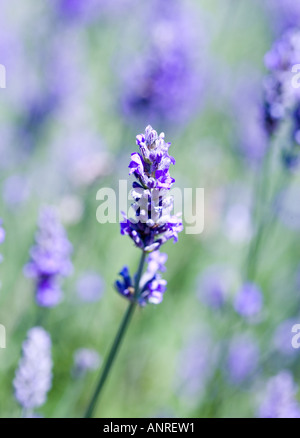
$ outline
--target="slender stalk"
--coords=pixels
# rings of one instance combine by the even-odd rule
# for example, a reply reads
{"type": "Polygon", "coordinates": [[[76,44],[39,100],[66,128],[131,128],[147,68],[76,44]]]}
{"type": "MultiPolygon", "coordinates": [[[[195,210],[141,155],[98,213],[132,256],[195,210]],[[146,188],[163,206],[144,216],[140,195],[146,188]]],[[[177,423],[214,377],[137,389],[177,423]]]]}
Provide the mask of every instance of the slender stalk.
{"type": "Polygon", "coordinates": [[[131,319],[137,303],[137,299],[139,294],[139,285],[145,261],[146,253],[143,251],[135,278],[135,286],[134,284],[135,291],[133,300],[131,301],[125,314],[122,321],[113,343],[105,363],[95,390],[85,415],[85,418],[91,418],[93,414],[95,408],[99,397],[103,387],[109,374],[125,334],[131,319]]]}
{"type": "Polygon", "coordinates": [[[257,196],[257,203],[255,213],[258,226],[256,233],[251,243],[247,259],[246,272],[247,279],[252,280],[254,279],[257,265],[259,257],[259,253],[264,235],[266,227],[269,217],[268,202],[269,198],[270,180],[270,173],[272,153],[272,145],[270,144],[264,160],[262,172],[260,180],[259,178],[258,186],[255,191],[255,195],[257,196]]]}

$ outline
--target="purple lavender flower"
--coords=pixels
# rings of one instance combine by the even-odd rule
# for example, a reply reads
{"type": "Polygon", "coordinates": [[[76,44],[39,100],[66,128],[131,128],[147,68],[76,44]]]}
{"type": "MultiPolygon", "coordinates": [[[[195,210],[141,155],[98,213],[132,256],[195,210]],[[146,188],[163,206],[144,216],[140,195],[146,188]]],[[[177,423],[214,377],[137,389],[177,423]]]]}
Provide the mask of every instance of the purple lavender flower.
{"type": "Polygon", "coordinates": [[[87,372],[97,370],[100,366],[102,360],[99,354],[95,350],[86,348],[81,348],[76,350],[74,354],[74,363],[72,373],[75,378],[83,377],[87,372]]]}
{"type": "Polygon", "coordinates": [[[197,107],[201,101],[201,94],[203,87],[203,74],[199,74],[196,67],[195,56],[197,52],[196,45],[199,38],[195,39],[191,30],[199,27],[194,24],[195,13],[191,14],[186,10],[180,7],[175,1],[171,8],[166,4],[156,1],[151,6],[151,25],[147,22],[144,26],[147,30],[147,36],[150,42],[149,48],[134,61],[129,62],[130,67],[125,74],[125,84],[123,88],[126,92],[123,97],[123,111],[127,117],[149,119],[156,123],[166,124],[170,122],[183,123],[197,107]]]}
{"type": "Polygon", "coordinates": [[[264,418],[300,418],[300,406],[295,397],[297,390],[297,388],[294,382],[292,374],[288,371],[281,371],[279,374],[269,379],[266,388],[263,401],[261,404],[259,411],[259,417],[264,418]]]}
{"type": "MultiPolygon", "coordinates": [[[[140,293],[138,299],[139,306],[145,306],[147,303],[158,304],[163,300],[163,295],[166,290],[167,280],[162,279],[158,271],[162,272],[166,269],[164,265],[167,259],[167,255],[158,251],[153,251],[148,257],[148,263],[146,272],[143,275],[140,281],[140,293]]],[[[117,280],[115,284],[116,290],[125,297],[131,300],[133,299],[135,290],[133,285],[134,283],[130,275],[128,267],[126,265],[120,273],[123,281],[117,280]]]]}
{"type": "Polygon", "coordinates": [[[87,272],[82,275],[77,282],[76,288],[78,297],[84,302],[93,302],[97,301],[102,297],[104,290],[104,282],[101,276],[94,272],[87,272]]]}
{"type": "Polygon", "coordinates": [[[299,90],[292,85],[292,67],[296,64],[300,64],[300,29],[288,29],[273,45],[271,49],[265,56],[265,64],[270,73],[266,78],[264,84],[264,111],[265,129],[270,136],[274,134],[278,129],[283,120],[292,112],[293,126],[291,136],[293,146],[283,151],[283,163],[288,168],[293,168],[298,164],[299,146],[299,117],[300,95],[299,90]]]}
{"type": "Polygon", "coordinates": [[[95,18],[101,9],[101,1],[97,0],[58,0],[58,9],[60,13],[64,18],[72,20],[89,21],[95,18]]]}
{"type": "Polygon", "coordinates": [[[237,385],[243,382],[254,372],[258,365],[259,351],[257,344],[254,339],[248,336],[244,335],[239,335],[232,339],[229,346],[229,351],[227,361],[227,368],[229,379],[231,382],[237,385]]]}
{"type": "Polygon", "coordinates": [[[15,377],[13,384],[15,392],[15,396],[17,400],[27,413],[31,414],[33,410],[41,406],[46,402],[47,394],[51,387],[52,377],[51,341],[49,334],[41,327],[33,327],[27,334],[27,338],[24,342],[22,348],[22,356],[15,377]]]}
{"type": "Polygon", "coordinates": [[[56,305],[61,301],[62,293],[59,282],[60,278],[71,274],[72,268],[70,257],[72,247],[67,237],[64,229],[58,220],[57,215],[54,209],[50,207],[46,207],[41,211],[38,225],[39,227],[36,237],[36,243],[32,248],[30,252],[31,257],[29,262],[25,267],[25,274],[29,277],[36,279],[36,300],[39,305],[45,307],[52,307],[56,305]]]}
{"type": "Polygon", "coordinates": [[[293,0],[269,0],[265,3],[268,8],[268,13],[271,12],[271,23],[275,23],[275,28],[281,32],[286,29],[297,26],[299,26],[300,20],[300,2],[293,0]]]}
{"type": "Polygon", "coordinates": [[[235,89],[233,100],[234,111],[233,116],[233,121],[236,125],[236,130],[238,134],[237,150],[249,162],[255,165],[261,162],[267,150],[268,138],[264,124],[264,120],[261,109],[261,98],[260,91],[262,77],[256,77],[255,72],[250,74],[255,78],[249,81],[249,72],[247,72],[239,81],[235,89]]]}
{"type": "Polygon", "coordinates": [[[151,126],[147,126],[144,134],[138,135],[136,142],[140,149],[140,153],[133,153],[129,164],[130,174],[134,174],[138,181],[133,183],[132,196],[135,202],[131,205],[135,211],[135,217],[129,219],[124,215],[124,222],[121,223],[121,234],[129,235],[136,245],[145,251],[150,252],[159,248],[162,244],[171,239],[178,240],[178,234],[183,228],[182,223],[177,216],[171,216],[171,212],[173,208],[173,199],[168,195],[168,191],[171,187],[175,180],[170,176],[169,169],[171,164],[175,164],[174,158],[169,155],[168,150],[171,144],[165,142],[163,132],[159,136],[151,126]]]}
{"type": "Polygon", "coordinates": [[[115,285],[118,292],[130,300],[137,300],[141,306],[150,303],[158,304],[162,301],[167,282],[157,272],[165,270],[164,264],[167,258],[166,254],[160,254],[158,250],[162,244],[171,239],[177,241],[179,232],[184,228],[178,216],[170,216],[173,208],[173,199],[168,193],[174,181],[169,172],[170,165],[175,163],[175,159],[168,154],[170,143],[165,142],[163,132],[159,135],[151,126],[147,126],[144,134],[138,135],[136,140],[141,152],[132,154],[129,166],[130,174],[134,174],[137,180],[133,184],[132,196],[135,202],[131,205],[136,215],[129,219],[124,214],[124,220],[121,224],[121,234],[128,234],[137,246],[145,252],[153,253],[148,258],[148,267],[140,281],[138,298],[135,293],[134,283],[130,275],[128,267],[124,267],[120,273],[122,280],[116,281],[115,285]]]}
{"type": "Polygon", "coordinates": [[[242,316],[246,318],[250,318],[256,315],[261,311],[263,304],[263,299],[262,294],[259,288],[255,284],[251,283],[245,283],[242,287],[238,292],[235,298],[234,305],[236,312],[242,316]]]}

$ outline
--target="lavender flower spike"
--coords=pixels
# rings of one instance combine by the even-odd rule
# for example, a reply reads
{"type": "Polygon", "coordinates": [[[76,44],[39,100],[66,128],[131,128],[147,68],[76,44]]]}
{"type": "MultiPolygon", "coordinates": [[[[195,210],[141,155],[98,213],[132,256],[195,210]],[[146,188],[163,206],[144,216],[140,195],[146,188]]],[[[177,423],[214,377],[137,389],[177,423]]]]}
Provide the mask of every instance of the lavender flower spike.
{"type": "Polygon", "coordinates": [[[28,414],[45,403],[47,398],[47,394],[51,387],[52,377],[51,341],[49,334],[41,327],[33,327],[27,334],[27,338],[24,342],[22,348],[22,356],[13,383],[15,393],[15,397],[19,403],[28,414]]]}
{"type": "Polygon", "coordinates": [[[72,268],[70,257],[72,247],[67,237],[64,229],[58,220],[55,210],[50,207],[46,207],[41,212],[38,225],[40,225],[36,234],[36,243],[32,248],[30,252],[31,259],[25,267],[25,275],[36,279],[36,300],[38,305],[45,307],[52,307],[58,304],[62,297],[62,293],[59,282],[60,278],[71,274],[72,268]]]}
{"type": "Polygon", "coordinates": [[[167,259],[167,254],[160,254],[158,250],[163,243],[172,238],[177,241],[178,234],[183,228],[182,223],[177,216],[170,216],[173,208],[173,200],[169,195],[169,190],[174,181],[169,172],[170,165],[175,163],[175,159],[167,153],[171,143],[166,143],[163,132],[159,135],[149,124],[143,134],[137,136],[137,144],[140,150],[132,154],[129,166],[130,174],[134,174],[137,180],[133,184],[132,196],[134,200],[132,206],[135,213],[130,219],[124,215],[124,220],[121,224],[121,234],[127,234],[142,251],[138,268],[133,279],[127,266],[123,267],[120,273],[122,279],[115,282],[115,288],[123,296],[129,300],[129,305],[118,330],[104,365],[98,382],[85,414],[85,418],[90,418],[93,414],[100,394],[105,383],[137,304],[144,306],[148,303],[158,304],[162,301],[166,288],[167,282],[158,274],[166,269],[164,265],[167,259]],[[144,268],[147,254],[148,252],[148,267],[144,273],[144,268]]]}
{"type": "Polygon", "coordinates": [[[135,217],[128,219],[124,214],[124,222],[121,223],[121,234],[126,234],[134,241],[135,245],[147,252],[150,252],[157,249],[168,240],[173,239],[175,243],[178,239],[178,234],[183,228],[182,223],[178,216],[170,215],[173,208],[173,198],[167,194],[175,180],[170,176],[169,169],[171,164],[175,164],[175,160],[167,153],[171,143],[166,143],[162,132],[159,136],[156,131],[150,126],[147,126],[144,134],[141,134],[136,137],[136,142],[141,152],[132,154],[129,166],[129,174],[133,174],[137,180],[133,184],[132,196],[135,202],[131,205],[135,211],[135,217]]]}

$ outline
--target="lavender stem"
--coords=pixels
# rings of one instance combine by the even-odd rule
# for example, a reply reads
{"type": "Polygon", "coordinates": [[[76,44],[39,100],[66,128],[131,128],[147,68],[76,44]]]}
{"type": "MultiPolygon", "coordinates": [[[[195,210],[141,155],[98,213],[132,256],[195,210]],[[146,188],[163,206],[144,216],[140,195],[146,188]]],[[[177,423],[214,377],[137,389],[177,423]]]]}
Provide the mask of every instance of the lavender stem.
{"type": "Polygon", "coordinates": [[[122,321],[107,358],[100,376],[100,378],[85,415],[85,418],[91,418],[93,414],[95,408],[102,389],[105,383],[111,369],[114,361],[118,352],[126,331],[136,306],[139,293],[139,285],[145,261],[146,254],[143,250],[135,280],[135,288],[134,299],[130,303],[122,321]]]}

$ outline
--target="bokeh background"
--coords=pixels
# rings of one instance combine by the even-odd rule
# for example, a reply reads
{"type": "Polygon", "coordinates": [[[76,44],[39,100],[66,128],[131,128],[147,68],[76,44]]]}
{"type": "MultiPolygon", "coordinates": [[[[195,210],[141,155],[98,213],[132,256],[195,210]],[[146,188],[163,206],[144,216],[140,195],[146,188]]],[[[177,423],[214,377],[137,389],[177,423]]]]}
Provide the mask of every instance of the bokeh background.
{"type": "Polygon", "coordinates": [[[0,417],[20,417],[22,411],[14,396],[13,381],[21,354],[22,344],[30,327],[42,325],[52,338],[53,379],[46,403],[36,411],[43,417],[82,417],[99,375],[99,361],[81,376],[74,374],[74,354],[81,348],[93,349],[104,359],[127,306],[127,302],[114,291],[113,284],[122,266],[127,263],[132,273],[137,267],[140,254],[129,239],[120,235],[119,224],[98,224],[96,192],[102,187],[118,188],[119,179],[128,179],[129,153],[136,151],[135,138],[149,124],[159,131],[164,131],[176,163],[172,171],[177,187],[205,188],[205,230],[200,236],[181,233],[178,244],[168,243],[163,250],[168,253],[167,272],[168,289],[162,303],[137,310],[95,413],[99,417],[256,417],[261,415],[263,403],[277,403],[278,416],[284,416],[292,405],[296,416],[299,411],[300,351],[291,347],[291,327],[300,320],[299,174],[295,173],[286,180],[280,157],[280,148],[291,140],[283,128],[272,143],[272,171],[269,176],[271,221],[262,239],[256,261],[255,275],[247,279],[248,254],[257,225],[253,214],[258,193],[256,184],[263,170],[262,162],[267,146],[266,136],[260,124],[265,68],[264,56],[277,38],[300,18],[300,7],[293,2],[277,0],[190,0],[74,0],[36,1],[0,0],[0,63],[6,67],[6,89],[0,89],[0,215],[6,235],[1,251],[0,323],[6,327],[6,349],[0,349],[0,417]],[[73,273],[62,282],[63,301],[53,308],[41,308],[35,302],[35,283],[23,274],[35,236],[40,209],[46,205],[55,206],[72,246],[73,273]]]}

